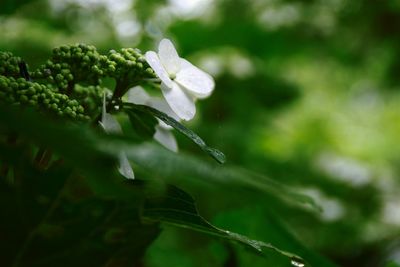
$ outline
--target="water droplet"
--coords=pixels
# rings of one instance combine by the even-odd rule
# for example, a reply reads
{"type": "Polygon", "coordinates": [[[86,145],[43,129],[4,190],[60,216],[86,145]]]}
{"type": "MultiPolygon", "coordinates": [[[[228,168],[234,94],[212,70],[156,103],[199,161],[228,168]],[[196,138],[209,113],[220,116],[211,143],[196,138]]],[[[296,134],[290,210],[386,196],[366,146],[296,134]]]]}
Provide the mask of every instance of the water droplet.
{"type": "Polygon", "coordinates": [[[296,257],[295,256],[291,258],[291,262],[292,266],[299,267],[303,267],[305,266],[305,262],[301,259],[302,258],[296,257]]]}

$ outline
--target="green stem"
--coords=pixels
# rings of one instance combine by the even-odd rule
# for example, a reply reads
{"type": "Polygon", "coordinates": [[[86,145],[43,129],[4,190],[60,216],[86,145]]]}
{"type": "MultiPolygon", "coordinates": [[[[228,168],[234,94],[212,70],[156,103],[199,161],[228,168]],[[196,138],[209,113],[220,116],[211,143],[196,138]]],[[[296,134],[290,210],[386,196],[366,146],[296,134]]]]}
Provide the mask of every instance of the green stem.
{"type": "Polygon", "coordinates": [[[128,85],[125,79],[122,79],[116,82],[116,86],[112,97],[112,100],[116,100],[124,95],[128,89],[128,85]]]}
{"type": "Polygon", "coordinates": [[[69,96],[73,93],[73,90],[75,85],[74,81],[69,81],[68,84],[66,91],[66,95],[69,96]]]}
{"type": "MultiPolygon", "coordinates": [[[[106,112],[110,112],[113,108],[113,104],[118,100],[127,92],[129,88],[133,87],[139,84],[138,80],[133,81],[129,83],[127,81],[129,80],[126,78],[116,81],[116,85],[111,99],[106,105],[106,112]]],[[[102,114],[100,113],[96,118],[94,122],[95,125],[98,125],[98,123],[101,119],[102,114]]]]}
{"type": "Polygon", "coordinates": [[[126,79],[122,79],[118,81],[117,81],[115,89],[112,97],[106,107],[106,111],[108,112],[113,109],[113,107],[112,105],[122,97],[128,90],[130,86],[129,85],[126,81],[126,79]]]}

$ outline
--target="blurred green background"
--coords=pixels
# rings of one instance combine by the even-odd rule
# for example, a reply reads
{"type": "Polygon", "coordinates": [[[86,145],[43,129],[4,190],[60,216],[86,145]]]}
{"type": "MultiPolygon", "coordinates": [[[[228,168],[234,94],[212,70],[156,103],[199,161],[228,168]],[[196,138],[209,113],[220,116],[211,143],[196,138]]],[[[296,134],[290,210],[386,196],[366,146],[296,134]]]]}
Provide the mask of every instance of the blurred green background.
{"type": "MultiPolygon", "coordinates": [[[[280,205],[252,193],[240,195],[234,192],[217,190],[209,186],[191,185],[186,186],[198,203],[201,213],[215,224],[255,238],[265,240],[290,251],[298,249],[298,241],[341,266],[383,266],[389,261],[400,263],[400,209],[399,178],[400,148],[398,141],[400,134],[400,0],[394,0],[170,0],[119,0],[2,0],[0,6],[0,49],[10,51],[26,60],[31,68],[37,67],[49,57],[52,47],[79,42],[93,44],[101,51],[122,47],[139,47],[142,51],[155,50],[159,40],[164,37],[172,39],[180,55],[213,75],[216,80],[216,89],[211,97],[197,103],[198,113],[196,120],[187,124],[207,141],[227,155],[228,163],[265,175],[312,197],[324,209],[321,213],[297,207],[280,205]],[[297,241],[283,234],[288,229],[297,241]]],[[[147,251],[146,266],[153,267],[170,266],[266,266],[263,259],[236,247],[228,248],[201,235],[167,227],[147,251]],[[230,259],[238,265],[229,265],[230,259]]],[[[195,147],[183,138],[178,137],[180,149],[204,157],[195,147]]]]}

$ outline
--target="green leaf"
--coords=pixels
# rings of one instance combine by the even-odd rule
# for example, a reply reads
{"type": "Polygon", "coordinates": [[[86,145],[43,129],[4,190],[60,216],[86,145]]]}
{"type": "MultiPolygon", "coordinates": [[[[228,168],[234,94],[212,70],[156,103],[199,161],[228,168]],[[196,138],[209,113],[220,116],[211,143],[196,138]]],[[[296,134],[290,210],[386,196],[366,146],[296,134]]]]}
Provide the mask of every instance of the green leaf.
{"type": "Polygon", "coordinates": [[[142,105],[137,105],[130,103],[124,103],[125,110],[139,110],[147,113],[158,118],[167,124],[171,126],[179,132],[184,135],[190,139],[204,151],[212,157],[219,163],[225,163],[226,159],[225,155],[220,151],[214,148],[209,147],[198,135],[178,122],[174,119],[166,114],[158,110],[148,106],[142,105]]]}
{"type": "Polygon", "coordinates": [[[168,186],[164,192],[146,197],[146,199],[142,216],[147,219],[158,221],[179,227],[201,232],[212,236],[239,243],[240,244],[263,256],[265,252],[264,249],[271,250],[284,256],[290,261],[304,262],[299,256],[280,249],[268,243],[262,241],[254,240],[240,234],[221,229],[214,226],[208,222],[201,216],[199,214],[193,198],[188,194],[182,190],[174,186],[168,186]]]}
{"type": "Polygon", "coordinates": [[[129,117],[132,127],[133,131],[141,138],[146,140],[147,139],[152,139],[155,133],[156,132],[155,127],[158,123],[157,119],[153,116],[152,115],[142,111],[138,110],[127,110],[127,113],[129,117]]]}
{"type": "Polygon", "coordinates": [[[136,163],[153,174],[161,176],[170,183],[177,184],[175,183],[190,185],[207,185],[216,190],[225,190],[234,191],[238,194],[245,193],[247,197],[266,197],[271,196],[277,199],[280,206],[284,203],[294,206],[311,208],[315,211],[320,211],[320,207],[315,203],[313,199],[303,194],[297,193],[294,189],[287,186],[264,175],[247,170],[246,169],[228,165],[220,166],[210,163],[181,152],[179,154],[173,153],[152,144],[144,144],[136,146],[128,151],[127,156],[136,163]],[[162,168],[159,167],[162,162],[162,168]]]}

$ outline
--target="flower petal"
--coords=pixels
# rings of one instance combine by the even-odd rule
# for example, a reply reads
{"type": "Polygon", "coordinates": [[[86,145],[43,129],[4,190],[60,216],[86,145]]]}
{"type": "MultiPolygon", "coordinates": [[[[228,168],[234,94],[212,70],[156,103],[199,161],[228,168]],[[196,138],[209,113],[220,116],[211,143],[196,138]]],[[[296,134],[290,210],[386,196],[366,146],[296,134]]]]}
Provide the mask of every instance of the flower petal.
{"type": "MultiPolygon", "coordinates": [[[[177,121],[180,121],[181,119],[175,113],[164,99],[153,97],[148,101],[148,105],[162,112],[163,112],[177,121]]],[[[171,130],[173,128],[162,121],[158,119],[159,123],[158,127],[159,126],[165,129],[171,130]]]]}
{"type": "Polygon", "coordinates": [[[157,54],[153,51],[148,51],[147,53],[146,51],[145,57],[148,64],[149,64],[156,74],[161,80],[164,83],[169,87],[172,87],[172,81],[169,77],[169,75],[166,70],[164,66],[162,64],[157,54]]]}
{"type": "Polygon", "coordinates": [[[128,96],[128,102],[139,105],[145,105],[150,99],[150,97],[144,89],[140,86],[136,86],[132,88],[127,92],[128,96]]]}
{"type": "Polygon", "coordinates": [[[173,82],[172,88],[167,87],[164,83],[161,83],[161,89],[164,96],[168,104],[171,108],[177,115],[180,118],[184,120],[189,120],[193,118],[196,112],[194,101],[192,97],[185,93],[182,89],[177,83],[173,82]]]}
{"type": "Polygon", "coordinates": [[[176,73],[180,70],[181,66],[181,60],[174,46],[170,40],[168,39],[162,39],[159,44],[159,50],[158,52],[159,58],[162,64],[170,75],[176,75],[176,73]]]}
{"type": "Polygon", "coordinates": [[[102,116],[102,118],[101,125],[104,129],[106,133],[121,133],[122,131],[121,127],[119,123],[111,114],[107,113],[102,116]]]}
{"type": "Polygon", "coordinates": [[[120,152],[119,157],[119,166],[118,170],[120,173],[120,174],[129,179],[133,179],[135,178],[134,175],[133,170],[131,166],[125,153],[124,152],[120,152]]]}
{"type": "Polygon", "coordinates": [[[160,127],[166,130],[170,130],[174,129],[173,127],[158,119],[159,124],[157,125],[160,127]]]}
{"type": "MultiPolygon", "coordinates": [[[[104,93],[103,97],[102,118],[100,124],[104,129],[106,133],[121,133],[122,131],[121,127],[117,120],[110,114],[106,112],[106,106],[105,95],[104,93]]],[[[119,160],[119,167],[118,169],[121,174],[122,175],[129,179],[134,179],[134,174],[129,162],[124,152],[120,152],[118,156],[119,160]]]]}
{"type": "Polygon", "coordinates": [[[176,120],[178,121],[181,119],[175,113],[164,99],[155,97],[153,97],[148,101],[148,105],[166,114],[176,120]]]}
{"type": "Polygon", "coordinates": [[[110,114],[106,112],[105,95],[104,93],[103,98],[102,117],[100,124],[104,129],[106,133],[121,133],[122,131],[121,127],[117,120],[110,114]]]}
{"type": "Polygon", "coordinates": [[[168,149],[174,152],[177,152],[178,150],[178,146],[175,138],[171,131],[168,130],[161,127],[156,127],[156,131],[153,137],[157,141],[162,145],[168,149]]]}
{"type": "Polygon", "coordinates": [[[177,74],[175,80],[178,84],[182,86],[195,96],[199,98],[203,98],[209,96],[213,90],[215,86],[214,79],[210,75],[193,65],[185,59],[181,59],[182,61],[182,66],[181,70],[177,74]]]}

